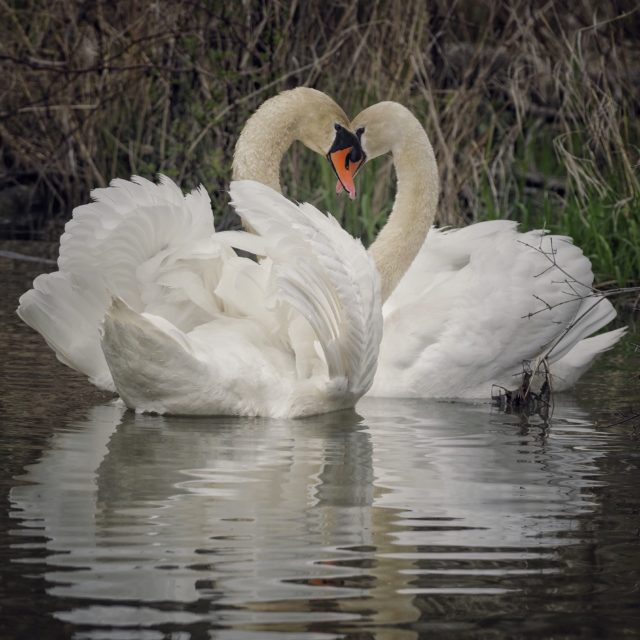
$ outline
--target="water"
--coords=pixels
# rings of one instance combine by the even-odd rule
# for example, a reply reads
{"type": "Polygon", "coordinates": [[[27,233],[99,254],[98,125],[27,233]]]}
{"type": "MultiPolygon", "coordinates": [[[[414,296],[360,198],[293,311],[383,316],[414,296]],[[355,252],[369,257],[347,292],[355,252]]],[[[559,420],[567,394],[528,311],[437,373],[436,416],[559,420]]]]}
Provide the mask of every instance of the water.
{"type": "Polygon", "coordinates": [[[490,406],[419,401],[364,401],[356,410],[299,421],[137,416],[126,411],[57,362],[39,338],[13,317],[14,301],[44,265],[6,259],[0,266],[0,283],[7,294],[1,307],[2,394],[0,551],[1,580],[0,638],[68,638],[105,640],[337,638],[397,640],[424,638],[615,638],[640,636],[640,519],[639,469],[640,355],[633,350],[637,336],[601,361],[573,395],[558,397],[551,421],[502,414],[490,406]]]}

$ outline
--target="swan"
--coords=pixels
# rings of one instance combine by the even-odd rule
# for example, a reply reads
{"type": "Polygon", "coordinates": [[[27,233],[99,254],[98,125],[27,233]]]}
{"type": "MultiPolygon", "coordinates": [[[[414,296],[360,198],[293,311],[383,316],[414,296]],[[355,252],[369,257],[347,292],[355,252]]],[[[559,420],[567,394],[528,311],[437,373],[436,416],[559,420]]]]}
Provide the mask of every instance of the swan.
{"type": "MultiPolygon", "coordinates": [[[[592,289],[593,275],[590,262],[568,237],[549,235],[539,230],[519,234],[516,222],[501,220],[477,223],[461,229],[444,230],[432,227],[438,205],[438,173],[434,152],[422,125],[406,107],[394,102],[381,102],[362,111],[351,123],[351,130],[358,134],[366,160],[391,152],[397,176],[397,194],[388,222],[368,250],[381,274],[384,326],[377,371],[369,396],[485,399],[491,397],[493,386],[513,389],[523,377],[523,368],[537,373],[548,366],[553,390],[561,391],[573,386],[598,354],[611,348],[626,333],[624,328],[589,337],[617,315],[611,303],[592,289]]],[[[361,167],[355,164],[348,169],[353,175],[361,167]]],[[[537,385],[548,376],[538,376],[537,385]]]]}
{"type": "Polygon", "coordinates": [[[209,197],[202,186],[186,196],[168,177],[160,176],[158,185],[140,177],[113,180],[109,187],[92,191],[93,202],[76,208],[61,237],[58,271],[35,278],[32,289],[21,296],[17,312],[21,319],[41,334],[61,362],[85,374],[99,388],[117,392],[128,408],[141,412],[278,417],[300,417],[354,406],[372,383],[382,330],[379,279],[373,261],[362,245],[343,230],[332,216],[325,216],[309,204],[293,204],[279,193],[279,165],[283,154],[295,140],[330,158],[343,185],[354,195],[348,164],[361,162],[358,140],[348,129],[346,115],[328,96],[312,89],[300,88],[279,94],[264,103],[249,120],[236,146],[230,192],[232,203],[248,230],[215,233],[209,197]],[[236,254],[236,248],[260,256],[259,263],[236,254]]]}

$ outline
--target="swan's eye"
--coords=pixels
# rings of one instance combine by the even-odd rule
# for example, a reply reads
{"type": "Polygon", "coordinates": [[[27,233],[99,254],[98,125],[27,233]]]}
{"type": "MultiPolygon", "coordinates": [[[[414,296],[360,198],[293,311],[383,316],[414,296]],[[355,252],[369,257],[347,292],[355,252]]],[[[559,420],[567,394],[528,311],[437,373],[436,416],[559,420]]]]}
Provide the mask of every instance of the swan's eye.
{"type": "Polygon", "coordinates": [[[365,131],[365,127],[361,127],[357,129],[355,133],[358,138],[361,138],[365,131]]]}
{"type": "Polygon", "coordinates": [[[343,127],[340,124],[336,123],[335,122],[334,127],[336,131],[340,131],[343,127]]]}

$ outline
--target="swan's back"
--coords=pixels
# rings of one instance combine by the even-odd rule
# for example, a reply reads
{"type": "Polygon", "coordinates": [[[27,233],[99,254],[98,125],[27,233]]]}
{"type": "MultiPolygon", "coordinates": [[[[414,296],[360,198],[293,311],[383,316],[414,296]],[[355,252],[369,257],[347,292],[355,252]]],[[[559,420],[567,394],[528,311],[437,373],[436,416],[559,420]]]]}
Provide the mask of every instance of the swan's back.
{"type": "Polygon", "coordinates": [[[573,383],[597,353],[610,347],[621,337],[622,331],[612,332],[590,344],[580,346],[580,372],[564,363],[553,368],[588,336],[616,316],[609,302],[592,292],[593,275],[590,262],[568,237],[546,235],[539,231],[518,234],[516,222],[491,221],[456,230],[431,230],[423,247],[409,270],[384,307],[385,324],[378,374],[370,393],[374,395],[490,398],[493,383],[510,388],[517,386],[525,363],[535,364],[544,356],[551,363],[555,389],[561,389],[573,383]]]}

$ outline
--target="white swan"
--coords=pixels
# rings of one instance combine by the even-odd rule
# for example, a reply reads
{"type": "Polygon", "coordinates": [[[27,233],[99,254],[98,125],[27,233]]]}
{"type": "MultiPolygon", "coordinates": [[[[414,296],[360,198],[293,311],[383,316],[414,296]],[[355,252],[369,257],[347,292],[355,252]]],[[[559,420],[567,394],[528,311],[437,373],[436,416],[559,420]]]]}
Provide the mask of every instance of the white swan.
{"type": "Polygon", "coordinates": [[[393,397],[489,398],[494,384],[513,389],[522,380],[523,364],[528,363],[534,371],[543,359],[550,367],[552,386],[556,391],[571,387],[599,353],[610,348],[624,335],[625,328],[587,338],[617,315],[609,301],[592,292],[593,275],[590,262],[569,238],[547,235],[540,231],[518,233],[514,221],[480,222],[463,229],[446,231],[432,228],[438,201],[438,177],[435,157],[423,127],[408,109],[397,103],[383,102],[363,110],[350,125],[361,137],[362,148],[368,159],[392,152],[399,186],[389,221],[370,248],[382,277],[384,328],[377,373],[369,395],[393,397]]]}
{"type": "Polygon", "coordinates": [[[326,217],[309,204],[294,205],[277,192],[279,163],[283,154],[296,138],[316,152],[333,156],[341,174],[358,142],[344,127],[348,122],[342,110],[324,94],[310,89],[296,89],[269,100],[251,117],[236,149],[233,181],[230,191],[235,208],[252,234],[241,232],[214,233],[210,201],[203,187],[186,196],[165,176],[157,185],[141,178],[114,180],[108,188],[93,191],[94,202],[76,209],[62,236],[57,272],[37,277],[32,289],[21,297],[18,313],[25,322],[40,332],[62,362],[87,375],[95,385],[117,391],[128,407],[140,411],[181,414],[218,414],[299,417],[353,406],[372,382],[382,329],[379,283],[374,264],[360,243],[347,234],[332,217],[326,217]],[[234,247],[262,256],[260,263],[236,256],[234,247]],[[269,185],[240,179],[250,176],[269,185]]]}

